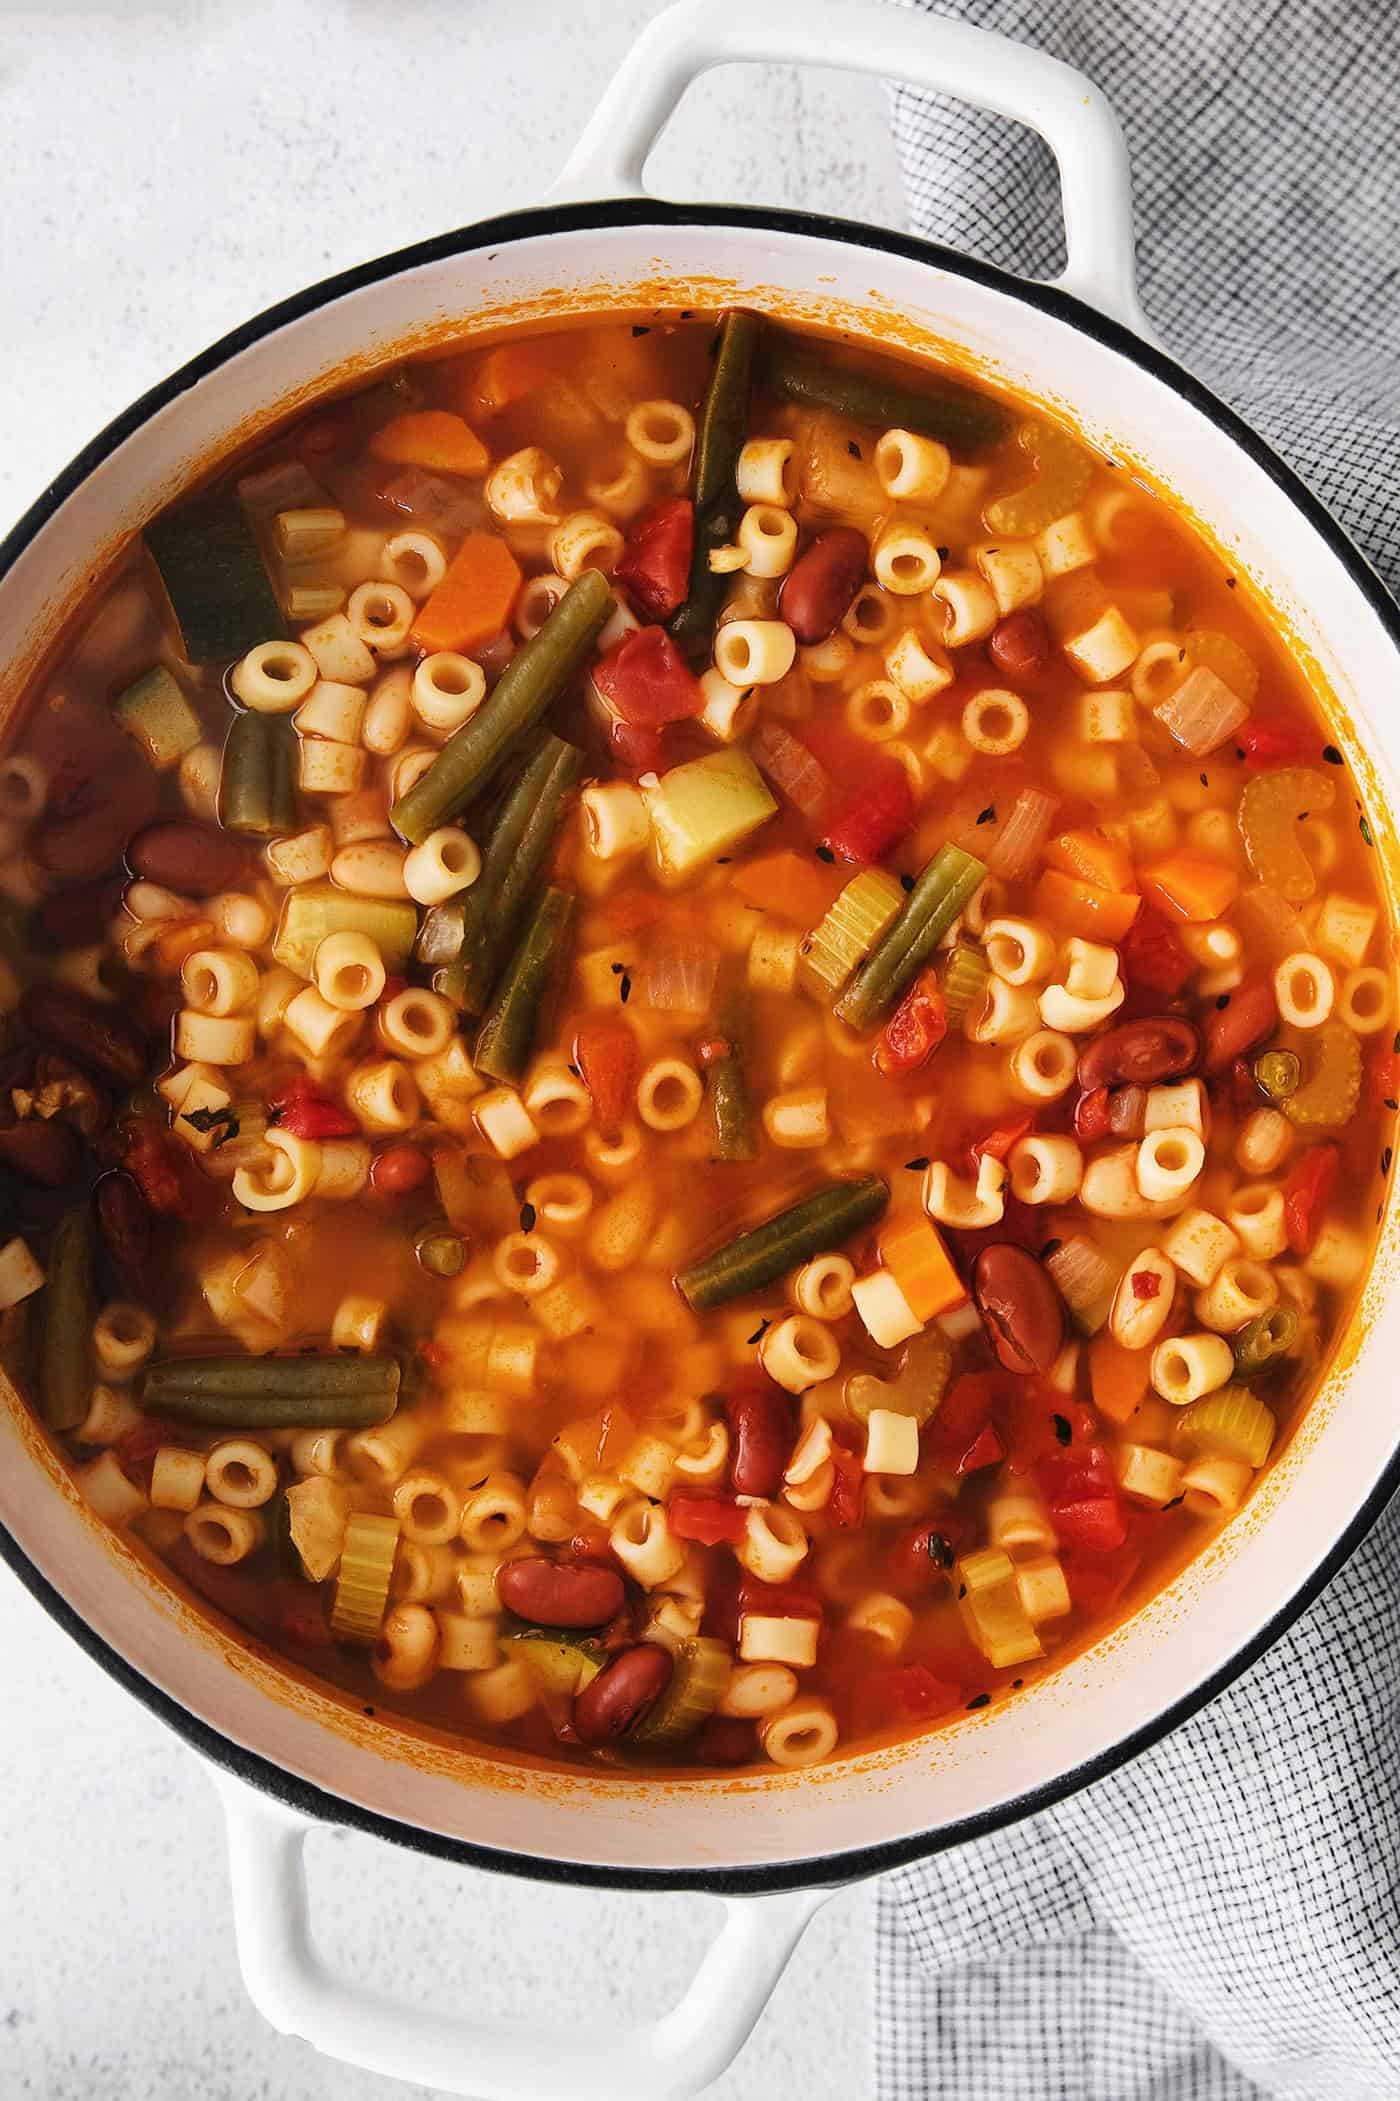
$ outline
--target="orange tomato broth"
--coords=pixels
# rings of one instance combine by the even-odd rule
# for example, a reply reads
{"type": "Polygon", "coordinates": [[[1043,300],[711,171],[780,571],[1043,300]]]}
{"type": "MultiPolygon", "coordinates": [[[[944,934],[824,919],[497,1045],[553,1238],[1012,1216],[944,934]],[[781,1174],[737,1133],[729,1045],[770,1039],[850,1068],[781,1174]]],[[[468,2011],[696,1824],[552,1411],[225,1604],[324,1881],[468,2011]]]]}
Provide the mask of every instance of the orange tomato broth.
{"type": "MultiPolygon", "coordinates": [[[[251,1215],[234,1200],[229,1165],[267,1168],[267,1144],[246,1137],[221,1161],[149,1085],[115,1091],[115,1112],[54,1191],[8,1171],[10,1223],[43,1264],[54,1222],[100,1174],[125,1172],[166,1205],[154,1217],[159,1358],[253,1350],[327,1352],[337,1310],[349,1296],[387,1308],[383,1344],[411,1374],[402,1408],[423,1430],[407,1463],[468,1501],[485,1477],[509,1475],[527,1516],[502,1558],[587,1559],[618,1568],[608,1541],[619,1511],[680,1493],[732,1500],[733,1426],[724,1399],[757,1383],[769,1394],[787,1455],[818,1419],[829,1421],[856,1523],[766,1497],[793,1515],[811,1542],[793,1579],[821,1609],[814,1664],[797,1666],[779,1717],[817,1705],[814,1734],[794,1736],[782,1763],[931,1727],[1015,1691],[1114,1624],[1214,1535],[1206,1490],[1178,1487],[1162,1508],[1124,1492],[1115,1479],[1130,1446],[1163,1452],[1182,1475],[1184,1414],[1151,1390],[1145,1365],[1116,1361],[1067,1317],[1054,1371],[1025,1376],[1000,1362],[981,1320],[967,1311],[973,1265],[985,1246],[1009,1241],[1037,1258],[1071,1233],[1104,1249],[1118,1273],[1171,1232],[1172,1220],[1091,1217],[1076,1200],[1038,1207],[1004,1197],[1001,1223],[969,1230],[934,1223],[958,1297],[942,1406],[961,1395],[962,1414],[997,1456],[959,1472],[959,1455],[940,1439],[940,1407],[923,1428],[914,1474],[861,1475],[865,1430],[849,1409],[848,1380],[896,1378],[908,1346],[879,1347],[854,1310],[826,1325],[841,1350],[834,1377],[780,1399],[762,1359],[793,1306],[783,1278],[714,1311],[691,1312],[672,1281],[677,1270],[832,1179],[879,1174],[890,1206],[840,1246],[860,1277],[878,1269],[890,1229],[922,1218],[928,1163],[970,1180],[989,1133],[1073,1135],[1078,1112],[1087,1162],[1124,1143],[1066,1092],[1033,1101],[1009,1074],[1012,1045],[975,1043],[953,1025],[916,1071],[891,1077],[880,1031],[853,1032],[805,990],[752,981],[757,930],[793,945],[861,868],[820,845],[831,810],[809,823],[779,792],[772,816],[684,882],[662,881],[652,852],[604,863],[589,848],[575,789],[549,853],[547,879],[575,896],[570,951],[533,1034],[533,1057],[576,1063],[580,1030],[624,1021],[635,1042],[634,1076],[656,1057],[689,1064],[703,1088],[699,1111],[680,1131],[642,1130],[637,1165],[616,1176],[590,1152],[587,1130],[500,1159],[478,1120],[479,1095],[439,1090],[401,1132],[363,1131],[372,1155],[416,1146],[436,1170],[401,1197],[375,1193],[251,1215]],[[1010,1592],[1027,1562],[1054,1561],[1070,1608],[1031,1623],[1038,1653],[999,1667],[979,1644],[965,1561],[987,1546],[995,1500],[1027,1496],[1044,1520],[1040,1545],[1012,1545],[1010,1592]],[[535,1370],[493,1392],[480,1368],[463,1368],[463,1330],[492,1317],[531,1326],[528,1298],[494,1295],[493,1250],[518,1232],[556,1247],[563,1275],[588,1287],[577,1333],[541,1331],[535,1370]],[[715,1422],[730,1430],[730,1451],[714,1477],[648,1477],[607,1507],[637,1442],[685,1428],[691,1460],[715,1422]],[[202,1287],[236,1249],[259,1249],[282,1309],[271,1324],[220,1325],[202,1287]],[[713,1063],[741,1036],[756,1158],[716,1158],[713,1063]],[[705,1012],[670,1014],[647,1005],[652,958],[675,942],[716,964],[705,1012]],[[1047,1489],[1063,1460],[1084,1458],[1120,1546],[1095,1550],[1047,1489]],[[590,1224],[578,1236],[553,1236],[524,1208],[541,1177],[583,1173],[594,1193],[590,1224]],[[591,1258],[601,1215],[646,1184],[645,1223],[620,1264],[591,1258]],[[799,1148],[773,1142],[762,1112],[776,1098],[806,1092],[829,1133],[799,1148]],[[457,1231],[466,1265],[455,1278],[432,1275],[414,1254],[421,1235],[457,1231]],[[585,1509],[555,1441],[592,1449],[585,1509]],[[454,1417],[454,1395],[490,1402],[454,1417]]],[[[1043,668],[1019,677],[990,657],[987,634],[948,646],[945,607],[930,594],[875,592],[885,638],[857,640],[834,676],[819,644],[763,688],[737,747],[766,723],[800,741],[832,782],[833,808],[888,786],[892,764],[905,772],[911,812],[879,862],[905,889],[946,840],[981,857],[1020,798],[1037,789],[1055,798],[1044,843],[997,895],[997,910],[1046,929],[1119,949],[1125,1000],[1072,1038],[1077,1052],[1111,1027],[1160,1012],[1206,1021],[1232,996],[1231,975],[1185,948],[1194,926],[1238,931],[1245,987],[1305,949],[1332,898],[1350,899],[1377,915],[1362,967],[1393,977],[1394,950],[1363,818],[1314,696],[1257,605],[1169,508],[1084,451],[1071,510],[1093,556],[1029,599],[1047,653],[1043,668]],[[1200,756],[1174,742],[1147,702],[1128,700],[1121,742],[1085,736],[1087,694],[1132,693],[1135,663],[1094,685],[1063,649],[1116,606],[1138,644],[1171,641],[1188,671],[1199,661],[1258,677],[1245,718],[1220,747],[1200,756]],[[1290,817],[1314,889],[1287,914],[1263,892],[1235,818],[1243,789],[1287,765],[1334,785],[1334,801],[1290,817]],[[889,681],[889,644],[910,630],[950,681],[930,699],[884,700],[908,720],[883,742],[856,735],[849,703],[871,681],[889,681]],[[1021,696],[1030,728],[1005,757],[973,750],[959,724],[971,698],[991,688],[1021,696]],[[1131,963],[1132,927],[1168,928],[1166,954],[1185,959],[1178,986],[1151,990],[1152,961],[1131,963]]],[[[258,542],[279,597],[295,582],[334,593],[384,576],[383,538],[396,530],[434,532],[449,563],[469,535],[490,542],[488,563],[435,616],[414,616],[438,649],[460,635],[493,686],[519,639],[509,622],[517,587],[551,568],[551,528],[503,520],[487,501],[482,471],[539,446],[560,471],[559,515],[608,509],[586,493],[635,471],[617,528],[631,540],[639,518],[690,489],[691,460],[640,466],[624,438],[630,409],[665,401],[699,414],[711,363],[713,317],[573,327],[418,362],[309,412],[211,484],[232,511],[236,483],[284,462],[302,462],[346,532],[294,570],[280,559],[265,520],[258,542]]],[[[93,780],[137,821],[215,821],[173,772],[140,774],[109,703],[156,662],[173,664],[203,740],[221,745],[230,721],[226,661],[185,665],[168,608],[139,549],[93,595],[32,690],[13,749],[47,771],[51,795],[28,829],[16,823],[7,861],[17,986],[92,969],[64,953],[101,947],[107,983],[149,1048],[150,1082],[173,1060],[168,1032],[180,1003],[181,929],[207,948],[208,906],[178,897],[164,942],[135,940],[121,845],[75,877],[72,847],[51,848],[93,780]],[[100,908],[83,914],[73,894],[111,878],[100,908]]],[[[368,1710],[406,1723],[565,1762],[604,1760],[618,1769],[744,1761],[762,1765],[772,1718],[713,1720],[665,1744],[572,1741],[568,1700],[536,1669],[522,1712],[494,1719],[478,1688],[514,1659],[509,1615],[493,1671],[435,1668],[424,1682],[383,1642],[338,1641],[330,1630],[335,1578],[307,1581],[275,1515],[295,1478],[290,1432],[266,1436],[279,1486],[258,1512],[259,1543],[234,1567],[204,1561],[187,1538],[183,1514],[146,1506],[123,1524],[180,1585],[368,1710]]],[[[1242,1183],[1288,1188],[1319,1144],[1336,1150],[1339,1169],[1322,1213],[1263,1262],[1299,1320],[1290,1353],[1249,1383],[1278,1425],[1274,1453],[1325,1370],[1374,1238],[1397,1095],[1392,1016],[1359,1040],[1360,1085],[1348,1112],[1287,1134],[1287,1154],[1266,1172],[1236,1161],[1244,1121],[1269,1106],[1252,1072],[1259,1051],[1283,1045],[1307,1073],[1316,1032],[1277,1028],[1209,1081],[1206,1158],[1188,1201],[1218,1215],[1242,1183]],[[1312,1277],[1300,1252],[1306,1233],[1334,1224],[1341,1252],[1312,1277]]],[[[896,504],[872,470],[878,428],[797,407],[759,384],[748,435],[794,440],[800,553],[818,531],[852,525],[873,541],[892,519],[926,528],[946,573],[1008,543],[982,511],[1036,479],[1037,447],[1017,442],[1027,410],[1008,401],[1004,436],[980,449],[951,446],[954,472],[939,498],[896,504]]],[[[646,1590],[626,1570],[624,1608],[593,1636],[591,1667],[647,1639],[670,1649],[737,1636],[744,1577],[731,1545],[688,1546],[683,1567],[646,1590]]],[[[582,751],[584,782],[631,781],[723,749],[692,719],[665,729],[630,766],[607,735],[607,710],[578,675],[552,707],[548,724],[582,751]]],[[[59,1442],[82,1480],[108,1450],[144,1501],[162,1443],[205,1452],[238,1432],[174,1428],[124,1401],[59,1442]]],[[[280,1025],[258,1034],[254,1055],[228,1071],[233,1103],[264,1109],[308,1061],[305,1045],[280,1025]]],[[[402,1543],[389,1608],[478,1620],[456,1579],[466,1551],[436,1552],[433,1595],[414,1592],[402,1543]]],[[[356,1071],[386,1053],[372,1019],[315,1066],[316,1094],[343,1110],[356,1071]]],[[[21,1020],[11,1022],[6,1091],[17,1122],[30,1120],[34,1053],[64,1049],[21,1020]]],[[[810,337],[802,347],[913,387],[985,388],[909,359],[862,363],[810,337]]],[[[22,1385],[35,1388],[46,1298],[28,1297],[10,1316],[11,1355],[22,1385]]],[[[392,1491],[342,1446],[334,1470],[359,1514],[388,1514],[392,1491]]],[[[729,610],[776,619],[777,583],[729,579],[729,610]]],[[[286,893],[250,844],[239,893],[263,898],[275,920],[286,893]]],[[[1196,1331],[1198,1287],[1179,1275],[1162,1336],[1196,1331]]],[[[133,1296],[109,1252],[99,1249],[98,1304],[133,1296]]],[[[396,755],[369,754],[363,784],[386,806],[396,755]]],[[[332,818],[331,797],[299,795],[298,828],[332,818]]],[[[483,844],[495,787],[462,820],[483,844]]],[[[1324,948],[1340,996],[1356,962],[1324,948]]],[[[382,655],[365,688],[420,652],[382,655]]],[[[275,968],[270,939],[251,951],[260,972],[275,968]]],[[[416,722],[411,746],[445,741],[416,722]]],[[[975,948],[985,909],[959,937],[975,948]]]]}

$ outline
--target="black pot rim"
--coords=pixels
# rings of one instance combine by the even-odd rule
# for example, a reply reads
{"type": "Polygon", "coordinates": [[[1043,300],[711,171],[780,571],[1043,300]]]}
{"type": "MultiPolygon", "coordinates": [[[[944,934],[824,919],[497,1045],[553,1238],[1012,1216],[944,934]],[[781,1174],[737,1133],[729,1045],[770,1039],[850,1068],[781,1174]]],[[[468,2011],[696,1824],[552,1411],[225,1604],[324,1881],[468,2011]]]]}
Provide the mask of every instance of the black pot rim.
{"type": "MultiPolygon", "coordinates": [[[[876,250],[960,276],[1070,325],[1173,389],[1262,469],[1326,543],[1400,651],[1400,607],[1318,498],[1237,414],[1157,348],[1058,287],[1026,281],[936,243],[816,213],[630,199],[582,204],[556,204],[504,214],[419,243],[334,275],[272,306],[231,331],[137,399],[88,443],[0,541],[2,577],[85,479],[153,416],[255,343],[339,298],[423,265],[532,238],[631,226],[736,228],[815,238],[876,250]]],[[[313,1821],[349,1827],[433,1857],[536,1881],[659,1892],[698,1890],[720,1895],[753,1895],[855,1882],[966,1843],[1040,1812],[1119,1769],[1158,1742],[1238,1679],[1288,1630],[1350,1557],[1400,1485],[1400,1442],[1360,1509],[1318,1565],[1253,1639],[1182,1699],[1099,1755],[997,1807],[929,1832],[822,1856],[752,1866],[635,1868],[519,1854],[449,1837],[392,1819],[317,1787],[213,1728],[144,1676],[87,1623],[0,1525],[0,1554],[44,1608],[103,1669],[203,1756],[236,1778],[313,1821]]]]}

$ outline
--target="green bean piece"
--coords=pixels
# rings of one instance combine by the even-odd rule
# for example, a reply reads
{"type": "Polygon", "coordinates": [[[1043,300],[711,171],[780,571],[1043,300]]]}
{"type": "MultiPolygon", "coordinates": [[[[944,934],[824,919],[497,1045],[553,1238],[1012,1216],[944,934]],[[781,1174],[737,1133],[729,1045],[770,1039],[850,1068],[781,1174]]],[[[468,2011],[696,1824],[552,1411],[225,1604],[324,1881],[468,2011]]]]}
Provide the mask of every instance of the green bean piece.
{"type": "Polygon", "coordinates": [[[746,436],[753,367],[762,326],[759,316],[744,310],[732,310],[723,319],[712,372],[698,424],[692,490],[694,511],[691,568],[687,598],[670,621],[670,633],[689,657],[697,658],[709,652],[727,579],[710,568],[709,555],[716,548],[734,543],[743,509],[736,486],[737,461],[746,436]]]}
{"type": "Polygon", "coordinates": [[[94,1381],[92,1333],[95,1315],[93,1278],[94,1234],[91,1206],[86,1201],[63,1215],[54,1231],[46,1266],[46,1278],[41,1301],[41,1334],[38,1397],[43,1420],[55,1431],[71,1430],[84,1420],[91,1402],[94,1381]]]}
{"type": "Polygon", "coordinates": [[[239,710],[232,718],[224,747],[219,788],[219,820],[226,829],[259,837],[272,837],[295,830],[297,819],[295,780],[296,735],[286,717],[239,710]]]}
{"type": "Polygon", "coordinates": [[[704,1311],[764,1287],[818,1253],[832,1250],[883,1214],[889,1202],[889,1187],[881,1177],[869,1176],[861,1179],[836,1181],[744,1233],[730,1243],[678,1273],[675,1283],[694,1311],[704,1311]]]}
{"type": "Polygon", "coordinates": [[[946,843],[923,869],[898,918],[859,969],[834,1011],[854,1029],[873,1027],[894,1006],[987,875],[986,866],[959,847],[946,843]]]}
{"type": "Polygon", "coordinates": [[[393,1415],[400,1390],[400,1368],[397,1358],[324,1355],[166,1359],[147,1367],[140,1405],[147,1411],[202,1427],[257,1429],[320,1427],[366,1428],[393,1415]]]}
{"type": "Polygon", "coordinates": [[[1297,1342],[1301,1324],[1297,1310],[1290,1305],[1280,1304],[1248,1323],[1230,1339],[1237,1373],[1243,1377],[1256,1375],[1266,1369],[1274,1359],[1287,1354],[1297,1342]]]}
{"type": "Polygon", "coordinates": [[[726,1051],[709,1065],[710,1097],[715,1126],[717,1155],[722,1161],[749,1162],[758,1157],[757,1129],[748,1082],[744,1045],[744,1019],[737,1000],[729,1004],[720,1017],[720,1031],[727,1045],[726,1051]]]}
{"type": "Polygon", "coordinates": [[[1297,1054],[1286,1050],[1270,1050],[1259,1055],[1254,1062],[1253,1075],[1257,1084],[1270,1101],[1276,1103],[1286,1100],[1296,1092],[1301,1080],[1301,1061],[1297,1054]]]}
{"type": "Polygon", "coordinates": [[[504,799],[482,851],[482,868],[476,882],[462,895],[463,931],[455,964],[449,966],[436,988],[472,1015],[484,1013],[503,962],[519,932],[522,914],[541,877],[554,841],[562,805],[581,777],[584,755],[574,746],[551,735],[546,736],[504,799]]]}
{"type": "Polygon", "coordinates": [[[462,1237],[448,1228],[429,1228],[419,1234],[415,1241],[415,1255],[418,1262],[429,1274],[445,1279],[457,1276],[465,1265],[466,1250],[462,1237]]]}
{"type": "Polygon", "coordinates": [[[774,344],[763,362],[759,377],[768,388],[803,406],[832,411],[856,423],[880,431],[900,427],[941,441],[955,452],[981,452],[1006,437],[1011,423],[1006,410],[956,383],[930,374],[926,384],[914,388],[891,377],[838,365],[785,343],[774,344]]]}
{"type": "Polygon", "coordinates": [[[418,844],[467,805],[504,759],[540,720],[587,657],[613,605],[610,587],[601,571],[585,570],[572,584],[537,633],[513,657],[484,703],[449,739],[423,778],[393,805],[389,816],[396,830],[412,844],[418,844]]]}
{"type": "Polygon", "coordinates": [[[548,997],[560,976],[575,901],[572,893],[551,886],[543,892],[478,1031],[473,1061],[479,1071],[503,1083],[516,1084],[523,1076],[531,1056],[540,1019],[548,997]]]}

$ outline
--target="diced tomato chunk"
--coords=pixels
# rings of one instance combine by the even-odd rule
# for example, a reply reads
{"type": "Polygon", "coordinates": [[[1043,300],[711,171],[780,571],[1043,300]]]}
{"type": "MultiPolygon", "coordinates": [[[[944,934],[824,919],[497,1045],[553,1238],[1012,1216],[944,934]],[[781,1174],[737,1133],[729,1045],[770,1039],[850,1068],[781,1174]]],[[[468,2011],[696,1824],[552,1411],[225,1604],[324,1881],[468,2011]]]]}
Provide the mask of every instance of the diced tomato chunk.
{"type": "Polygon", "coordinates": [[[743,1537],[747,1522],[747,1510],[731,1497],[712,1494],[679,1494],[671,1495],[667,1508],[670,1527],[676,1537],[711,1546],[724,1542],[734,1543],[743,1537]]]}
{"type": "Polygon", "coordinates": [[[1005,1455],[1002,1441],[996,1429],[989,1423],[979,1433],[958,1461],[957,1470],[958,1474],[966,1474],[999,1464],[1005,1455]]]}
{"type": "Polygon", "coordinates": [[[574,1057],[593,1102],[602,1130],[615,1131],[631,1106],[638,1062],[638,1048],[635,1034],[626,1020],[619,1015],[584,1021],[575,1036],[574,1057]]]}
{"type": "Polygon", "coordinates": [[[1323,1144],[1309,1148],[1294,1165],[1284,1183],[1284,1217],[1289,1247],[1296,1255],[1305,1256],[1312,1250],[1338,1179],[1340,1157],[1336,1145],[1323,1144]]]}
{"type": "Polygon", "coordinates": [[[1164,915],[1144,905],[1119,944],[1120,965],[1127,983],[1136,990],[1174,998],[1197,967],[1164,915]]]}
{"type": "MultiPolygon", "coordinates": [[[[999,1390],[996,1375],[985,1372],[969,1372],[953,1381],[925,1433],[925,1449],[934,1465],[944,1472],[962,1472],[966,1461],[987,1448],[982,1443],[999,1390]]],[[[976,1465],[995,1463],[990,1459],[976,1457],[976,1465]]]]}
{"type": "Polygon", "coordinates": [[[947,1580],[956,1557],[975,1544],[977,1522],[969,1513],[950,1506],[947,1510],[918,1524],[895,1541],[886,1558],[886,1581],[898,1595],[915,1596],[928,1592],[940,1578],[947,1580]]]}
{"type": "Polygon", "coordinates": [[[876,1067],[887,1077],[902,1077],[921,1069],[947,1034],[946,1008],[937,971],[931,967],[921,972],[884,1026],[875,1053],[876,1067]]]}
{"type": "Polygon", "coordinates": [[[1121,1504],[1116,1497],[1101,1496],[1076,1503],[1055,1505],[1050,1514],[1059,1545],[1064,1549],[1082,1548],[1098,1552],[1111,1551],[1123,1545],[1127,1536],[1127,1523],[1121,1504]]]}
{"type": "Polygon", "coordinates": [[[304,1099],[290,1104],[275,1118],[279,1127],[302,1139],[311,1140],[326,1140],[352,1136],[358,1133],[360,1127],[355,1117],[339,1104],[323,1099],[304,1099]]]}
{"type": "Polygon", "coordinates": [[[594,667],[594,683],[619,717],[633,728],[653,729],[695,717],[703,705],[699,685],[669,634],[660,626],[647,626],[634,631],[594,667]]]}
{"type": "Polygon", "coordinates": [[[1400,1097],[1400,1055],[1394,1048],[1386,1047],[1374,1051],[1369,1058],[1366,1071],[1367,1097],[1372,1108],[1378,1111],[1387,1108],[1393,1108],[1400,1097]]]}
{"type": "Polygon", "coordinates": [[[671,761],[667,727],[642,727],[615,718],[608,726],[609,747],[616,765],[636,778],[647,773],[665,771],[671,761]]]}
{"type": "Polygon", "coordinates": [[[1112,1610],[1128,1587],[1141,1565],[1141,1555],[1120,1549],[1104,1553],[1085,1550],[1066,1551],[1062,1556],[1063,1569],[1073,1605],[1079,1612],[1101,1618],[1112,1610]]]}
{"type": "Polygon", "coordinates": [[[688,595],[693,541],[693,506],[689,499],[673,496],[648,509],[629,527],[623,552],[613,574],[652,621],[663,622],[670,619],[688,595]]]}
{"type": "Polygon", "coordinates": [[[840,858],[852,862],[878,863],[904,836],[912,824],[915,808],[907,774],[897,761],[880,754],[879,763],[871,766],[860,786],[825,829],[820,842],[840,858]]]}
{"type": "Polygon", "coordinates": [[[769,1583],[747,1575],[741,1582],[739,1590],[739,1606],[741,1614],[783,1618],[822,1618],[823,1604],[814,1591],[799,1583],[769,1583]]]}
{"type": "Polygon", "coordinates": [[[1111,1129],[1109,1089],[1102,1086],[1080,1096],[1074,1112],[1075,1135],[1084,1143],[1093,1142],[1108,1135],[1111,1129]]]}
{"type": "Polygon", "coordinates": [[[986,1156],[1004,1163],[1013,1147],[1033,1129],[1034,1119],[1029,1115],[1016,1121],[996,1128],[972,1143],[969,1149],[974,1168],[986,1156]]]}
{"type": "Polygon", "coordinates": [[[1318,755],[1317,732],[1302,718],[1280,716],[1249,716],[1233,739],[1244,752],[1246,766],[1256,770],[1297,764],[1316,759],[1318,755]]]}
{"type": "Polygon", "coordinates": [[[914,1663],[874,1674],[878,1688],[890,1708],[912,1719],[929,1719],[949,1712],[962,1702],[961,1687],[939,1679],[925,1665],[914,1663]]]}
{"type": "Polygon", "coordinates": [[[1047,1454],[1034,1463],[1033,1472],[1044,1499],[1061,1549],[1109,1552],[1125,1544],[1128,1529],[1111,1457],[1104,1447],[1092,1446],[1085,1449],[1067,1449],[1047,1454]]]}
{"type": "Polygon", "coordinates": [[[1149,1301],[1159,1296],[1162,1288],[1162,1278],[1156,1270],[1139,1270],[1131,1273],[1131,1289],[1134,1298],[1139,1301],[1149,1301]]]}

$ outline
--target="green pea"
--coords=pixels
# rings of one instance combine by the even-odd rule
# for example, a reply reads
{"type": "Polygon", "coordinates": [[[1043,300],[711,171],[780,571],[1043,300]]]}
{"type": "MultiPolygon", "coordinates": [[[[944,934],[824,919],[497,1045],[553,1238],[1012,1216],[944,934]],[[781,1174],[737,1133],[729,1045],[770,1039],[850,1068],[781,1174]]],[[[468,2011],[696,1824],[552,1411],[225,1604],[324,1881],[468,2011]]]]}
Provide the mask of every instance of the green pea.
{"type": "Polygon", "coordinates": [[[415,1243],[415,1254],[418,1261],[429,1273],[442,1278],[450,1278],[459,1274],[464,1265],[466,1253],[465,1245],[460,1236],[448,1230],[433,1229],[420,1235],[415,1243]]]}

